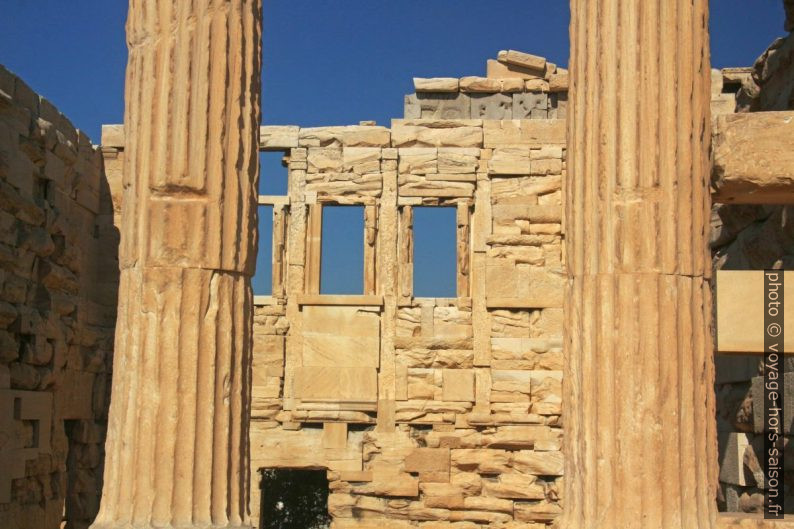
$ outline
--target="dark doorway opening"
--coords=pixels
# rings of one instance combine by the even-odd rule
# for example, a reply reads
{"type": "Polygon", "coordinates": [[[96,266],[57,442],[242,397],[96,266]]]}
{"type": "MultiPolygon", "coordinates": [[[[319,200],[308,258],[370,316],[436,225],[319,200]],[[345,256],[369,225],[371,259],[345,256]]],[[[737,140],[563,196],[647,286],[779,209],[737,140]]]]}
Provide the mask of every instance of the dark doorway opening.
{"type": "Polygon", "coordinates": [[[262,469],[260,486],[261,490],[261,502],[260,529],[324,529],[330,526],[331,519],[328,510],[328,484],[325,470],[267,469],[262,469]]]}

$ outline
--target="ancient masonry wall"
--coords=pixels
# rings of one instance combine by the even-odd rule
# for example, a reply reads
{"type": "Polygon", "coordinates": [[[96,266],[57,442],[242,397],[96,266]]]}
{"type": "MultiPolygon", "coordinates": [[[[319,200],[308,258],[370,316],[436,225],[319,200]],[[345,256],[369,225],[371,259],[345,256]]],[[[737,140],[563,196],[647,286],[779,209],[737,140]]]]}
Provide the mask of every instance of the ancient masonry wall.
{"type": "Polygon", "coordinates": [[[117,296],[117,257],[118,237],[100,150],[48,101],[36,94],[21,80],[0,65],[0,527],[7,529],[58,528],[65,519],[69,528],[87,527],[97,513],[102,477],[103,452],[117,296]]]}
{"type": "MultiPolygon", "coordinates": [[[[758,356],[716,355],[717,422],[720,457],[720,493],[718,501],[721,510],[732,512],[763,512],[763,474],[759,457],[763,451],[763,365],[758,356]]],[[[736,270],[789,269],[794,268],[794,208],[787,206],[728,205],[718,204],[713,207],[711,243],[714,269],[736,270]]],[[[724,70],[725,76],[714,76],[713,95],[719,108],[714,114],[738,112],[794,110],[794,35],[785,39],[777,39],[751,68],[724,70]],[[735,104],[730,103],[733,95],[735,104]]],[[[787,406],[784,416],[787,445],[785,493],[787,506],[794,505],[794,445],[792,435],[794,400],[794,359],[787,358],[784,384],[787,406]]]]}
{"type": "MultiPolygon", "coordinates": [[[[391,129],[372,125],[322,128],[262,127],[261,149],[284,151],[289,174],[289,196],[260,198],[260,204],[273,204],[273,296],[257,300],[254,328],[252,470],[279,467],[327,469],[330,489],[329,508],[335,528],[546,527],[560,512],[562,462],[561,443],[562,307],[563,279],[561,182],[565,167],[565,120],[548,118],[564,108],[566,75],[541,58],[514,53],[498,62],[511,77],[415,79],[418,94],[406,97],[406,119],[393,120],[391,129]],[[419,206],[447,206],[457,208],[457,298],[448,299],[416,298],[412,291],[412,212],[419,206]],[[354,204],[364,206],[364,287],[362,296],[319,296],[322,207],[329,204],[354,204]],[[522,119],[511,119],[520,105],[522,119]]],[[[258,497],[251,502],[256,516],[258,497]]]]}

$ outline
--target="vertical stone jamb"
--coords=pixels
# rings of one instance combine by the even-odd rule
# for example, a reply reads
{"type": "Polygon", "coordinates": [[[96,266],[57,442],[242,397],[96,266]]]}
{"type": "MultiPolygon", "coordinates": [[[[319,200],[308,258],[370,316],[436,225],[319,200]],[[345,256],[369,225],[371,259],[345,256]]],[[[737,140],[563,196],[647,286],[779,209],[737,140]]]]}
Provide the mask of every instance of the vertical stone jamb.
{"type": "Polygon", "coordinates": [[[261,52],[261,0],[222,0],[198,3],[187,0],[130,0],[127,27],[129,58],[126,81],[124,194],[121,227],[121,272],[112,393],[106,449],[105,476],[101,508],[93,529],[168,527],[250,528],[248,508],[251,337],[253,307],[250,281],[256,254],[253,234],[256,229],[261,52]]]}
{"type": "Polygon", "coordinates": [[[704,0],[571,0],[571,111],[568,115],[569,167],[565,182],[566,255],[569,278],[566,299],[564,406],[566,465],[565,513],[560,526],[571,529],[712,528],[716,520],[716,442],[710,321],[710,264],[707,247],[710,200],[708,187],[710,138],[708,1],[704,0]]]}

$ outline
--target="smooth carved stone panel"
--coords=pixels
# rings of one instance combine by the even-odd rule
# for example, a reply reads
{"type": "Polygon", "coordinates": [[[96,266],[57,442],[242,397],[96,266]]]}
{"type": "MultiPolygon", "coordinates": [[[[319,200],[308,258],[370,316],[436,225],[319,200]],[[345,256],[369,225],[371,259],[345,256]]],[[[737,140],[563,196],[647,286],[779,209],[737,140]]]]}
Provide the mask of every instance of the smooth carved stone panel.
{"type": "MultiPolygon", "coordinates": [[[[763,353],[765,329],[764,322],[764,271],[728,271],[722,270],[717,272],[716,282],[717,350],[724,353],[763,353]]],[[[784,284],[781,295],[784,300],[783,314],[785,326],[789,328],[794,327],[794,271],[781,272],[777,272],[784,284]]],[[[794,333],[788,331],[784,336],[784,352],[794,353],[794,333]]]]}
{"type": "Polygon", "coordinates": [[[303,317],[303,365],[318,367],[371,367],[375,368],[379,366],[380,338],[380,313],[358,307],[320,306],[305,306],[302,311],[303,317]]]}
{"type": "Polygon", "coordinates": [[[373,402],[377,402],[377,369],[369,367],[327,367],[303,366],[296,369],[296,396],[303,401],[316,402],[373,402]]]}

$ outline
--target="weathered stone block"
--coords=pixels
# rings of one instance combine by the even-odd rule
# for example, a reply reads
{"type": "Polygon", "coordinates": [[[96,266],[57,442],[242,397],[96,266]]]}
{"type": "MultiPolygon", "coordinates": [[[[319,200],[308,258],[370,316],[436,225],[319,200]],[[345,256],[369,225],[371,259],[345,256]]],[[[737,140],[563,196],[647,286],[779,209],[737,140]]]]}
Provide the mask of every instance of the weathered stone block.
{"type": "Polygon", "coordinates": [[[405,119],[469,119],[470,115],[470,100],[469,95],[455,92],[456,93],[422,93],[412,94],[405,97],[405,110],[404,115],[405,119]]]}
{"type": "Polygon", "coordinates": [[[422,92],[457,92],[459,89],[459,80],[456,78],[417,78],[413,78],[414,88],[417,93],[422,92]]]}
{"type": "Polygon", "coordinates": [[[483,139],[483,120],[392,120],[392,140],[393,146],[398,147],[424,146],[429,147],[481,147],[483,139]]]}
{"type": "Polygon", "coordinates": [[[500,80],[473,76],[465,77],[460,79],[460,91],[465,92],[497,93],[501,91],[502,87],[500,80]]]}
{"type": "Polygon", "coordinates": [[[448,472],[450,467],[450,450],[446,448],[416,448],[405,458],[404,465],[405,472],[429,472],[433,471],[448,472]]]}
{"type": "Polygon", "coordinates": [[[545,72],[547,63],[545,58],[517,51],[513,50],[501,50],[498,54],[498,59],[500,62],[525,68],[538,71],[545,72]]]}
{"type": "Polygon", "coordinates": [[[535,92],[521,93],[513,94],[513,119],[538,119],[542,116],[538,113],[547,111],[549,107],[549,97],[547,93],[535,92]]]}
{"type": "Polygon", "coordinates": [[[472,402],[475,400],[474,395],[474,371],[470,370],[452,369],[445,369],[443,372],[443,383],[442,398],[446,401],[467,401],[472,402]]]}
{"type": "Polygon", "coordinates": [[[259,148],[265,150],[277,150],[297,148],[299,144],[299,136],[300,128],[297,126],[260,126],[259,148]]]}
{"type": "Polygon", "coordinates": [[[500,93],[491,95],[477,94],[471,95],[471,107],[470,116],[474,119],[479,119],[500,120],[513,118],[512,109],[513,101],[509,95],[500,93]]]}

